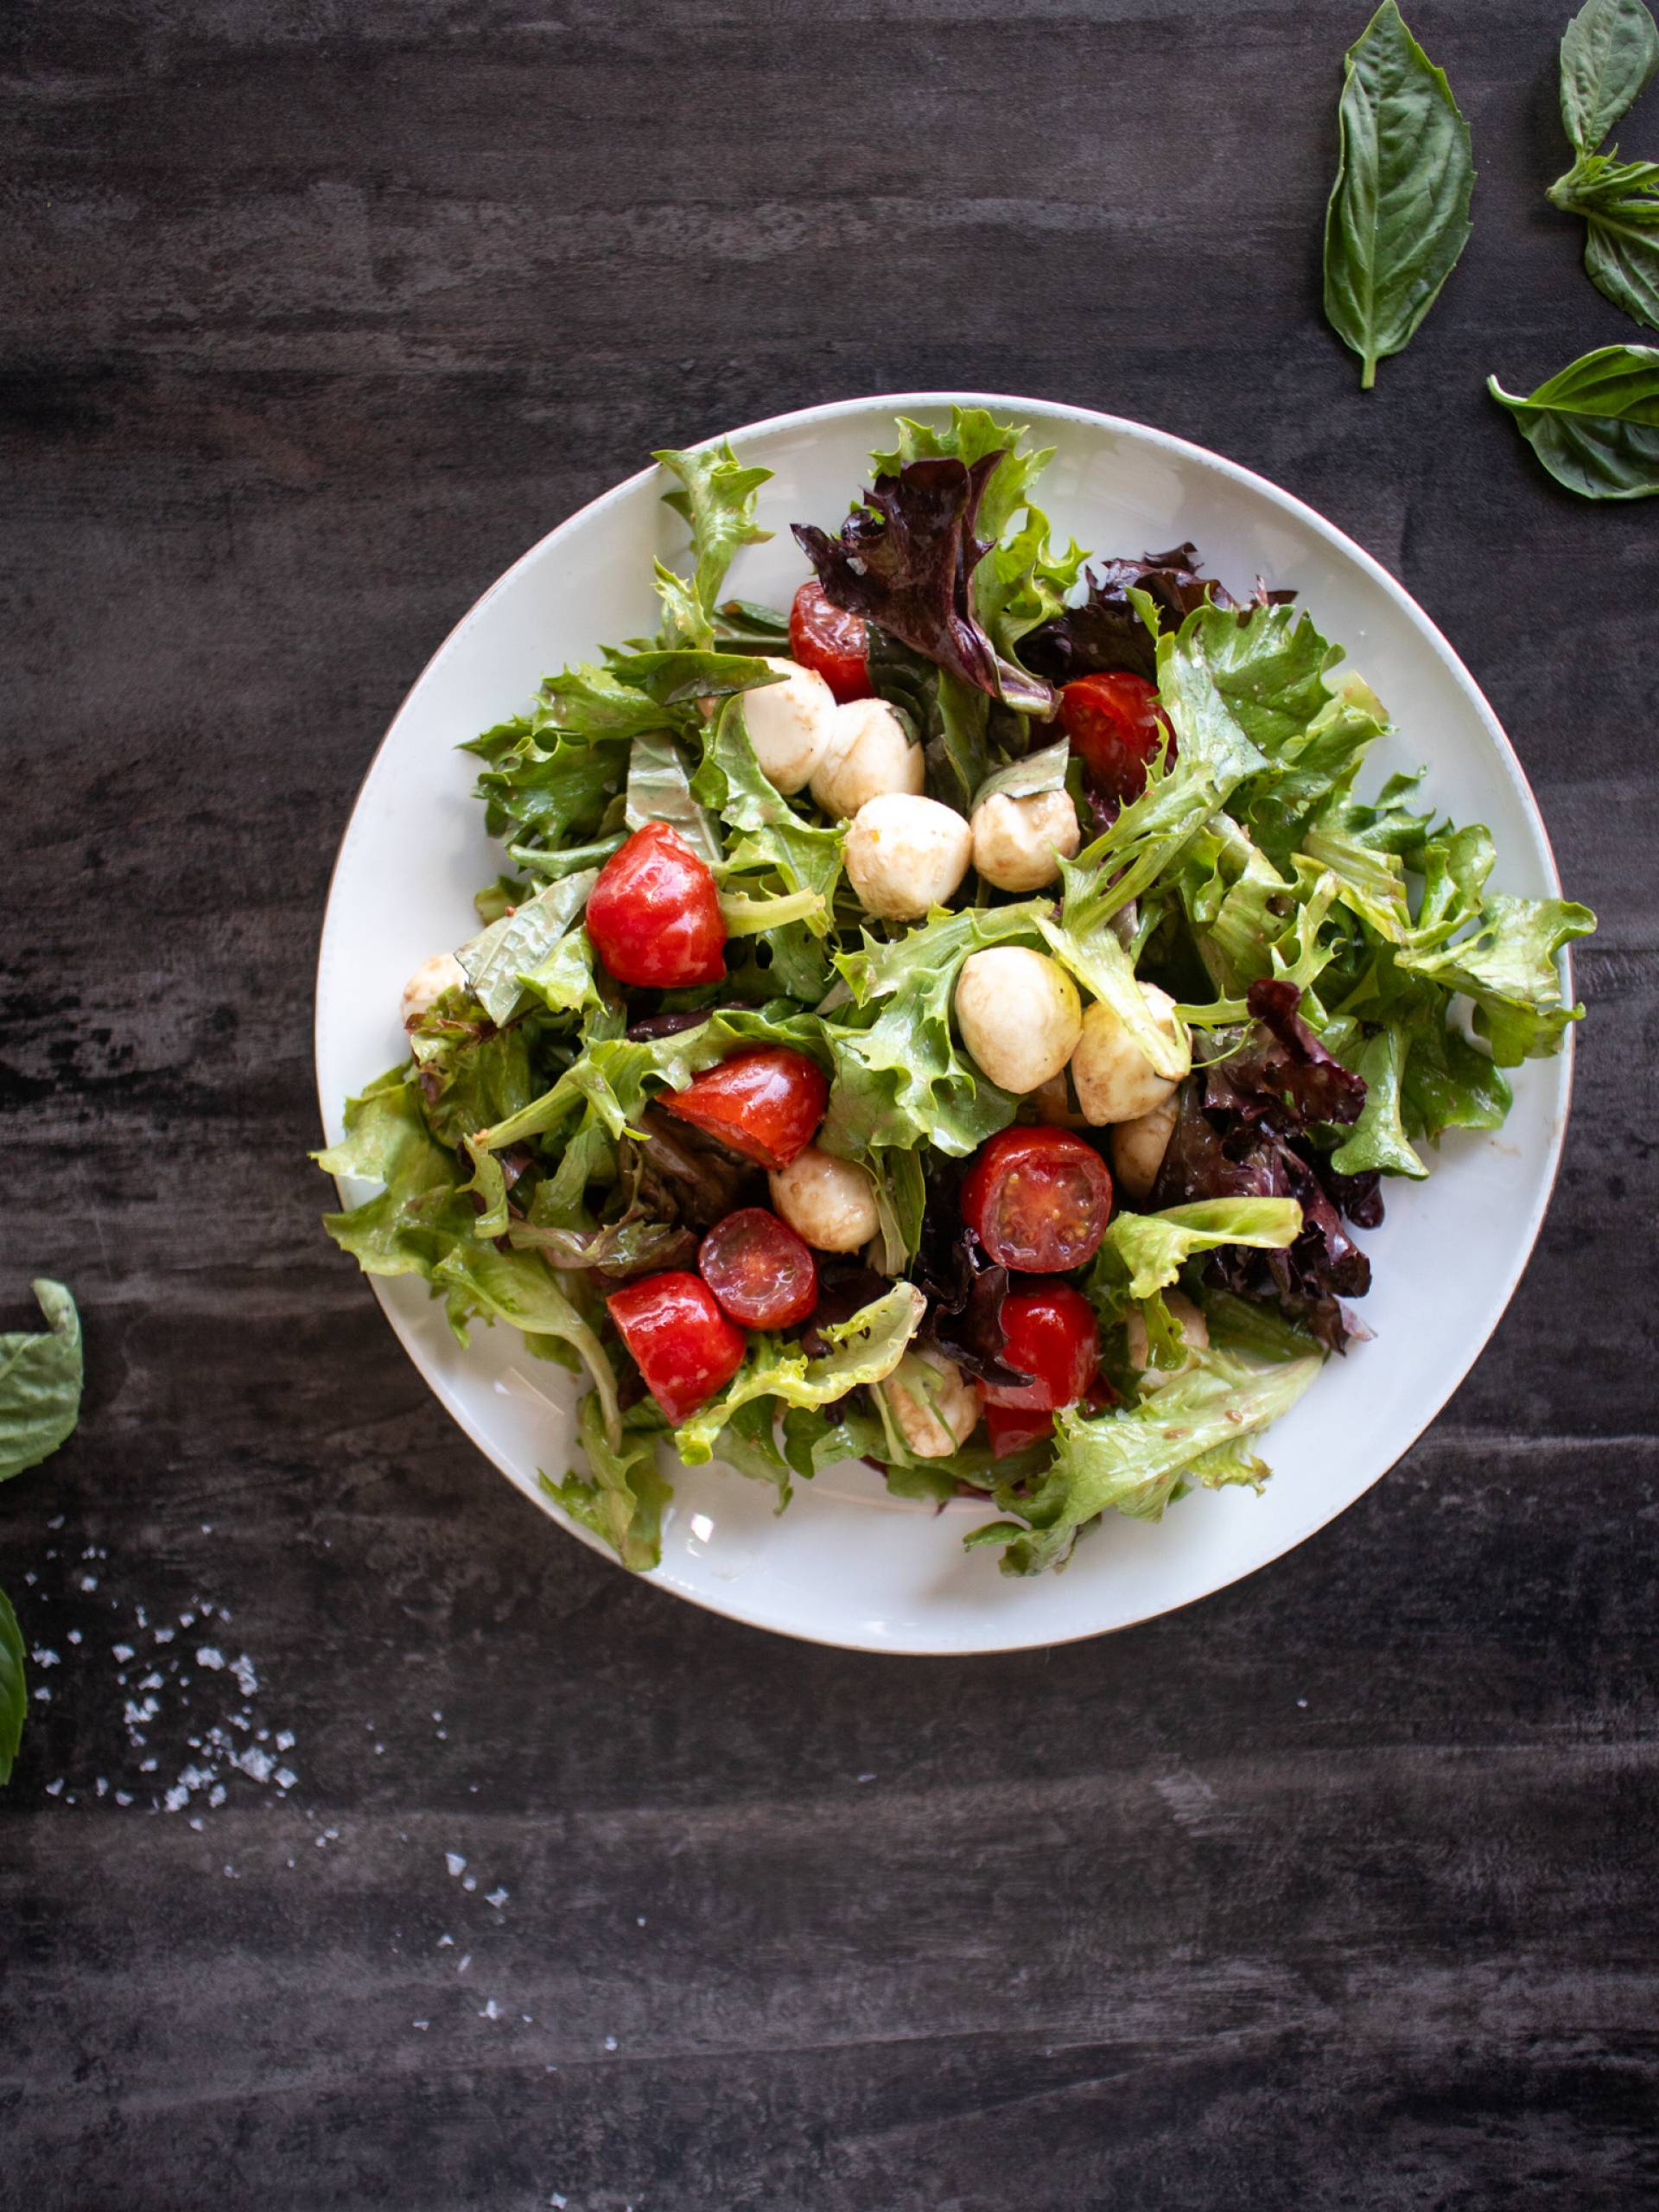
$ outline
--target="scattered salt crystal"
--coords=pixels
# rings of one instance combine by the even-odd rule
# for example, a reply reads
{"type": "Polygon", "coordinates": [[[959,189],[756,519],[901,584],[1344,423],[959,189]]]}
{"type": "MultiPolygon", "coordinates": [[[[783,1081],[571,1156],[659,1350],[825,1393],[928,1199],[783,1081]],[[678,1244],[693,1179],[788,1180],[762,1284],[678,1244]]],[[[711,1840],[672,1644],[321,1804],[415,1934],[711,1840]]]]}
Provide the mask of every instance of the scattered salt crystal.
{"type": "Polygon", "coordinates": [[[383,1743],[377,1742],[372,1745],[373,1752],[377,1755],[384,1754],[385,1747],[383,1743]]]}
{"type": "Polygon", "coordinates": [[[285,1729],[277,1732],[274,1738],[275,1746],[278,1751],[284,1751],[293,1747],[296,1740],[293,1732],[285,1729]]]}
{"type": "Polygon", "coordinates": [[[200,1531],[205,1536],[213,1534],[213,1523],[201,1523],[200,1531]]]}
{"type": "Polygon", "coordinates": [[[109,1784],[106,1777],[99,1777],[96,1778],[95,1791],[97,1798],[101,1799],[107,1794],[109,1784]]]}
{"type": "Polygon", "coordinates": [[[646,1924],[646,1915],[641,1914],[637,1916],[637,1924],[643,1929],[646,1924]]]}
{"type": "Polygon", "coordinates": [[[443,1715],[441,1710],[434,1710],[431,1716],[434,1722],[439,1722],[442,1720],[443,1715]]]}
{"type": "Polygon", "coordinates": [[[448,1731],[441,1728],[435,1732],[437,1740],[448,1741],[448,1731]]]}
{"type": "Polygon", "coordinates": [[[164,1687],[163,1677],[158,1673],[153,1672],[140,1681],[138,1688],[142,1690],[152,1690],[164,1687]]]}
{"type": "Polygon", "coordinates": [[[471,1954],[464,1954],[457,1963],[456,1970],[458,1974],[465,1973],[470,1966],[471,1961],[471,1954]]]}
{"type": "Polygon", "coordinates": [[[298,1777],[289,1768],[284,1766],[276,1770],[273,1777],[279,1789],[284,1791],[291,1789],[296,1782],[298,1777]]]}
{"type": "Polygon", "coordinates": [[[168,1812],[175,1812],[182,1808],[188,1800],[192,1791],[181,1781],[165,1793],[163,1802],[168,1812]]]}
{"type": "Polygon", "coordinates": [[[49,1688],[42,1685],[36,1688],[33,1694],[35,1700],[47,1702],[51,1700],[51,1693],[49,1688]]]}
{"type": "Polygon", "coordinates": [[[195,1655],[196,1662],[199,1666],[216,1671],[223,1669],[226,1663],[222,1652],[215,1647],[205,1646],[198,1649],[195,1655]]]}
{"type": "Polygon", "coordinates": [[[67,1641],[73,1645],[79,1645],[83,1639],[81,1631],[77,1629],[73,1629],[67,1632],[67,1641]]]}
{"type": "Polygon", "coordinates": [[[194,1816],[188,1823],[189,1827],[198,1833],[203,1833],[205,1827],[205,1823],[200,1816],[194,1816]]]}
{"type": "Polygon", "coordinates": [[[60,1663],[60,1656],[57,1650],[37,1647],[32,1649],[30,1656],[35,1664],[42,1668],[48,1668],[60,1663]]]}
{"type": "Polygon", "coordinates": [[[135,1609],[135,1618],[139,1629],[146,1629],[149,1626],[146,1608],[141,1605],[135,1609]]]}
{"type": "Polygon", "coordinates": [[[1300,1709],[1306,1709],[1307,1705],[1307,1700],[1305,1698],[1300,1698],[1295,1701],[1300,1709]]]}
{"type": "Polygon", "coordinates": [[[175,1639],[176,1633],[175,1630],[170,1627],[158,1629],[155,1631],[154,1639],[158,1644],[168,1644],[175,1639]]]}
{"type": "Polygon", "coordinates": [[[493,1891],[486,1894],[485,1902],[499,1910],[508,1899],[510,1893],[505,1887],[499,1887],[493,1891]]]}
{"type": "Polygon", "coordinates": [[[157,1771],[158,1759],[153,1755],[140,1762],[139,1771],[145,1773],[157,1771]]]}
{"type": "Polygon", "coordinates": [[[232,1669],[244,1698],[250,1698],[257,1694],[258,1688],[257,1677],[251,1662],[247,1654],[244,1651],[232,1663],[232,1669]]]}
{"type": "Polygon", "coordinates": [[[54,1531],[62,1529],[65,1524],[66,1515],[60,1513],[48,1521],[47,1525],[48,1529],[54,1531]]]}
{"type": "Polygon", "coordinates": [[[118,1789],[114,1792],[115,1802],[123,1806],[130,1806],[135,1800],[130,1793],[118,1789]]]}
{"type": "Polygon", "coordinates": [[[463,1878],[461,1885],[464,1891],[470,1893],[475,1891],[477,1887],[477,1878],[469,1874],[463,1878]]]}
{"type": "Polygon", "coordinates": [[[83,1591],[89,1593],[96,1591],[99,1586],[99,1579],[92,1575],[83,1575],[80,1579],[80,1586],[83,1591]]]}
{"type": "Polygon", "coordinates": [[[62,1791],[64,1785],[63,1778],[60,1777],[46,1786],[46,1794],[56,1797],[62,1791]]]}
{"type": "Polygon", "coordinates": [[[604,2047],[607,2052],[615,2052],[618,2048],[618,2039],[613,2035],[607,2035],[604,2039],[604,2047]]]}
{"type": "Polygon", "coordinates": [[[422,2019],[412,2021],[411,2024],[416,2030],[426,2031],[429,2026],[429,2021],[422,2019]]]}
{"type": "Polygon", "coordinates": [[[446,1933],[438,1937],[435,1948],[453,1947],[454,1943],[453,1936],[446,1933]]]}
{"type": "Polygon", "coordinates": [[[478,2017],[495,2020],[500,2017],[497,2002],[493,1997],[486,2000],[486,2006],[479,2012],[478,2017]]]}
{"type": "Polygon", "coordinates": [[[467,1864],[466,1859],[460,1854],[451,1852],[446,1852],[444,1855],[448,1872],[452,1878],[460,1876],[464,1871],[467,1864]]]}
{"type": "Polygon", "coordinates": [[[874,1772],[865,1772],[859,1774],[856,1777],[857,1782],[861,1784],[874,1782],[877,1777],[874,1772]]]}
{"type": "Polygon", "coordinates": [[[224,1784],[216,1784],[209,1790],[207,1802],[210,1808],[216,1808],[225,1803],[227,1793],[224,1784]]]}

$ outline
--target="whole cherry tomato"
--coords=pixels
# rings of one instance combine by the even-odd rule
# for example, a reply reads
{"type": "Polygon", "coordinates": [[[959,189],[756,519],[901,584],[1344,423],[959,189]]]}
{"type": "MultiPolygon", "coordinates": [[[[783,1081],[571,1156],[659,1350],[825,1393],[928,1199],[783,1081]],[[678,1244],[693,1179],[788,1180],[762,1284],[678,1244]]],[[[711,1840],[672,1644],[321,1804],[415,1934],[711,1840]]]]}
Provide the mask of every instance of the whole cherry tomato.
{"type": "Polygon", "coordinates": [[[987,1402],[1000,1407],[1047,1414],[1075,1403],[1090,1391],[1098,1370],[1098,1336],[1095,1312],[1083,1294],[1062,1281],[1040,1281],[1014,1288],[1004,1298],[1000,1316],[1006,1342],[1000,1356],[1006,1365],[1028,1374],[1033,1379],[1025,1385],[987,1385],[987,1402]]]}
{"type": "Polygon", "coordinates": [[[823,1117],[829,1096],[828,1079],[810,1056],[786,1047],[766,1047],[737,1054],[698,1077],[682,1090],[662,1095],[658,1102],[666,1110],[718,1138],[729,1147],[769,1170],[783,1170],[807,1147],[823,1117]]]}
{"type": "Polygon", "coordinates": [[[994,1459],[1001,1459],[1053,1434],[1053,1416],[1050,1412],[988,1403],[983,1414],[994,1459]]]}
{"type": "Polygon", "coordinates": [[[1156,688],[1142,677],[1125,671],[1092,674],[1066,683],[1061,690],[1059,716],[1073,748],[1104,795],[1128,803],[1145,790],[1148,763],[1168,744],[1173,760],[1174,741],[1168,720],[1159,702],[1156,688]]]}
{"type": "Polygon", "coordinates": [[[588,898],[586,918],[589,937],[607,969],[620,982],[632,986],[671,988],[721,981],[725,974],[723,950],[727,935],[714,878],[704,862],[671,827],[654,822],[645,824],[606,862],[588,898]]]}
{"type": "Polygon", "coordinates": [[[994,1262],[1024,1273],[1067,1273],[1091,1260],[1100,1245],[1111,1217],[1112,1177],[1099,1153],[1082,1138],[1064,1129],[1038,1127],[1009,1128],[991,1138],[976,1155],[962,1185],[962,1214],[994,1262]]]}
{"type": "Polygon", "coordinates": [[[743,1362],[746,1337],[721,1312],[709,1288],[696,1274],[677,1271],[657,1274],[614,1291],[606,1300],[610,1315],[651,1393],[671,1422],[682,1422],[723,1388],[743,1362]]]}
{"type": "Polygon", "coordinates": [[[868,672],[868,631],[864,618],[834,607],[816,579],[800,586],[792,605],[789,626],[791,656],[798,663],[823,675],[837,701],[845,702],[875,696],[868,672]]]}
{"type": "Polygon", "coordinates": [[[698,1270],[728,1318],[753,1329],[779,1330],[806,1319],[815,1311],[818,1295],[817,1267],[810,1249],[791,1227],[763,1206],[743,1208],[725,1217],[702,1238],[697,1255],[698,1270]]]}

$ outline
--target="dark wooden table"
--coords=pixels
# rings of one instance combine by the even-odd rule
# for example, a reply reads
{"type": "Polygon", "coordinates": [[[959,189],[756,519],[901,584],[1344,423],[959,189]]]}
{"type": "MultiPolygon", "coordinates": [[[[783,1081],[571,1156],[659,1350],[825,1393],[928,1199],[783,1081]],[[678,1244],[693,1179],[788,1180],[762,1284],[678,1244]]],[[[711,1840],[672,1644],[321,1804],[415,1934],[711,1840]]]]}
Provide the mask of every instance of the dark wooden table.
{"type": "MultiPolygon", "coordinates": [[[[1547,481],[1481,388],[1488,370],[1525,389],[1589,346],[1638,335],[1580,275],[1576,233],[1541,196],[1562,164],[1553,54],[1567,0],[1419,0],[1411,20],[1461,95],[1480,164],[1475,241],[1420,339],[1368,397],[1319,316],[1318,250],[1340,54],[1365,5],[856,0],[849,6],[361,0],[19,0],[5,31],[4,593],[3,1285],[8,1321],[43,1268],[82,1299],[91,1380],[78,1438],[0,1498],[3,1573],[41,1662],[25,1748],[0,1815],[0,2201],[39,2212],[561,2206],[582,2212],[1084,2212],[1084,2208],[1636,2206],[1656,2183],[1654,1719],[1656,510],[1581,505],[1547,481]],[[906,1663],[790,1645],[675,1604],[563,1538],[473,1452],[423,1387],[354,1270],[321,1239],[309,1037],[313,963],[330,863],[359,777],[404,688],[455,618],[529,543],[659,445],[853,392],[950,385],[1017,390],[1124,412],[1215,447],[1304,495],[1400,575],[1471,662],[1533,777],[1569,888],[1603,916],[1577,967],[1589,1008],[1563,1178],[1532,1269],[1479,1368],[1409,1460],[1295,1555],[1177,1618],[1047,1656],[906,1663]]],[[[1659,92],[1624,132],[1627,151],[1659,152],[1659,92]]]]}

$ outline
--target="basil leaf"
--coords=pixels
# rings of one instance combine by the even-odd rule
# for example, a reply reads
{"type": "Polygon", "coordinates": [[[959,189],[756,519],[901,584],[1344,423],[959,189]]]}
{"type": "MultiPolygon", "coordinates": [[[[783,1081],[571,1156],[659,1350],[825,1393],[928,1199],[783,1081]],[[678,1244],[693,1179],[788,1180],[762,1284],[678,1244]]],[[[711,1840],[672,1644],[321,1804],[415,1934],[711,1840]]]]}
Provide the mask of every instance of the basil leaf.
{"type": "Polygon", "coordinates": [[[16,1614],[3,1592],[0,1592],[0,1785],[9,1781],[20,1742],[25,1716],[27,1694],[24,1645],[16,1614]]]}
{"type": "Polygon", "coordinates": [[[1659,31],[1643,0],[1589,0],[1567,26],[1560,45],[1560,98],[1563,124],[1569,140],[1581,155],[1592,152],[1634,102],[1659,67],[1659,31]]]}
{"type": "Polygon", "coordinates": [[[20,1332],[0,1336],[0,1481],[40,1464],[60,1446],[73,1432],[78,1421],[83,1380],[83,1361],[79,1321],[73,1297],[63,1285],[42,1277],[30,1286],[48,1325],[46,1332],[20,1332]]]}
{"type": "Polygon", "coordinates": [[[1493,397],[1511,411],[1519,429],[1548,471],[1565,487],[1587,499],[1623,500],[1648,497],[1659,491],[1659,350],[1642,345],[1601,347],[1580,358],[1526,397],[1510,394],[1491,377],[1487,385],[1493,397]]]}
{"type": "Polygon", "coordinates": [[[1659,164],[1644,162],[1627,163],[1593,154],[1582,156],[1573,169],[1549,188],[1548,200],[1565,213],[1584,216],[1587,226],[1584,258],[1586,271],[1602,293],[1637,321],[1659,330],[1659,164]]]}
{"type": "Polygon", "coordinates": [[[1363,364],[1362,389],[1372,388],[1378,360],[1400,351],[1409,342],[1456,264],[1470,234],[1469,207],[1474,177],[1470,134],[1443,72],[1431,64],[1406,27],[1393,0],[1385,1],[1346,58],[1339,115],[1342,152],[1325,219],[1324,299],[1327,319],[1363,364]]]}
{"type": "Polygon", "coordinates": [[[526,1000],[523,975],[539,967],[583,910],[599,873],[590,869],[557,880],[458,950],[456,956],[474,995],[499,1027],[508,1023],[526,1000]]]}
{"type": "Polygon", "coordinates": [[[1001,795],[1015,801],[1064,789],[1071,758],[1070,741],[1063,739],[1057,743],[1031,753],[996,772],[983,782],[974,794],[969,810],[970,814],[992,798],[1001,795]]]}

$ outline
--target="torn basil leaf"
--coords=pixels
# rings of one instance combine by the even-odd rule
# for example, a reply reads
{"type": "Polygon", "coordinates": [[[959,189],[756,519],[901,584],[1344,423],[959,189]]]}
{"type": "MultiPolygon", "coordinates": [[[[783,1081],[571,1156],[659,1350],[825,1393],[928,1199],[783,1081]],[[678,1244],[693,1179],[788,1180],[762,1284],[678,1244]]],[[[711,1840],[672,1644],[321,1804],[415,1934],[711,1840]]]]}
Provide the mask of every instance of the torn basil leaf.
{"type": "Polygon", "coordinates": [[[1582,357],[1525,397],[1509,393],[1491,376],[1487,389],[1511,414],[1518,429],[1546,469],[1567,489],[1586,499],[1622,500],[1646,498],[1659,491],[1659,349],[1623,345],[1599,348],[1582,357]]]}

